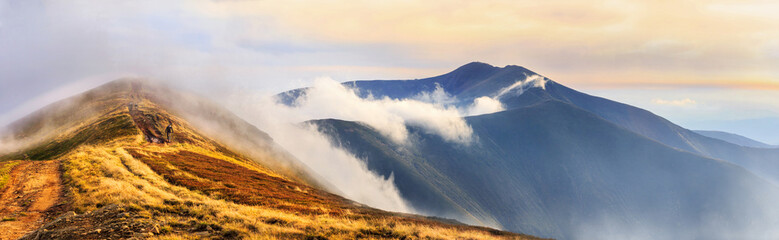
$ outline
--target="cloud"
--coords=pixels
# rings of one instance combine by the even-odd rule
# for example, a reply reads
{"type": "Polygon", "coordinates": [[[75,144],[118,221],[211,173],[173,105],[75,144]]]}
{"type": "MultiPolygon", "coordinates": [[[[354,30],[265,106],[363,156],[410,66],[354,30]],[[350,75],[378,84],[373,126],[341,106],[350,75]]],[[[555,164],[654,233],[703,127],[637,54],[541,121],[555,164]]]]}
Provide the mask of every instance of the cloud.
{"type": "Polygon", "coordinates": [[[543,76],[535,75],[528,76],[526,75],[524,79],[517,80],[516,82],[509,86],[503,88],[498,91],[495,97],[500,98],[508,94],[512,94],[521,95],[526,89],[534,87],[545,89],[546,84],[549,80],[543,76]]]}
{"type": "Polygon", "coordinates": [[[472,116],[493,113],[505,110],[501,102],[495,98],[484,96],[475,99],[471,105],[461,111],[466,116],[472,116]]]}
{"type": "MultiPolygon", "coordinates": [[[[315,81],[313,86],[307,90],[303,96],[297,99],[295,110],[305,115],[304,120],[313,119],[333,118],[363,122],[373,127],[396,142],[401,143],[406,142],[408,138],[407,124],[421,127],[428,132],[441,136],[444,140],[461,143],[469,143],[472,139],[472,130],[462,118],[460,112],[454,107],[411,99],[398,99],[382,98],[378,99],[370,97],[364,99],[359,97],[355,91],[329,78],[320,78],[315,81]]],[[[437,90],[431,93],[423,93],[416,97],[432,101],[448,101],[452,99],[442,90],[437,90]]]]}
{"type": "Polygon", "coordinates": [[[33,98],[29,98],[24,102],[12,108],[4,114],[0,116],[0,130],[15,121],[47,105],[57,101],[62,100],[77,93],[86,91],[95,87],[112,79],[118,79],[120,76],[96,76],[94,77],[66,83],[61,86],[42,94],[38,95],[33,98]]]}
{"type": "Polygon", "coordinates": [[[498,64],[521,64],[537,69],[558,80],[575,81],[583,85],[608,83],[618,78],[618,83],[634,83],[651,84],[653,79],[647,75],[664,75],[663,79],[679,79],[683,76],[698,76],[690,81],[699,84],[706,84],[727,74],[730,86],[743,82],[743,78],[731,77],[746,72],[756,75],[757,80],[770,81],[776,89],[774,60],[765,58],[763,49],[775,44],[777,23],[769,14],[777,11],[777,4],[767,4],[762,1],[744,1],[729,3],[694,1],[681,4],[646,0],[626,2],[604,1],[484,1],[456,4],[450,1],[432,1],[419,2],[387,2],[359,1],[305,2],[280,5],[267,2],[208,2],[200,6],[202,13],[222,16],[237,14],[244,16],[266,16],[275,20],[293,35],[311,38],[323,42],[358,45],[367,44],[389,44],[397,47],[395,51],[416,61],[460,64],[477,59],[498,64]],[[226,9],[215,14],[212,9],[226,9]],[[376,26],[384,26],[381,31],[375,31],[376,26]],[[716,28],[703,28],[699,26],[719,26],[716,28]],[[557,76],[572,76],[564,80],[557,76]]]}
{"type": "Polygon", "coordinates": [[[17,141],[7,136],[9,134],[5,133],[1,128],[0,130],[0,155],[10,153],[17,150],[22,146],[24,146],[24,144],[17,141]]]}
{"type": "Polygon", "coordinates": [[[674,100],[668,100],[656,98],[657,99],[652,99],[651,103],[658,105],[664,105],[682,107],[692,106],[697,105],[696,101],[689,98],[680,99],[674,100]]]}
{"type": "MultiPolygon", "coordinates": [[[[472,103],[466,106],[457,108],[458,111],[462,117],[486,114],[505,110],[501,102],[493,97],[483,96],[474,99],[472,103]]],[[[448,93],[437,83],[434,90],[430,92],[421,92],[411,98],[412,100],[416,100],[437,105],[443,108],[449,108],[457,106],[462,100],[460,100],[448,93]]]]}
{"type": "Polygon", "coordinates": [[[410,98],[411,99],[433,104],[444,105],[449,105],[457,103],[457,99],[453,96],[446,92],[440,84],[436,83],[434,91],[428,92],[421,92],[410,98]]]}

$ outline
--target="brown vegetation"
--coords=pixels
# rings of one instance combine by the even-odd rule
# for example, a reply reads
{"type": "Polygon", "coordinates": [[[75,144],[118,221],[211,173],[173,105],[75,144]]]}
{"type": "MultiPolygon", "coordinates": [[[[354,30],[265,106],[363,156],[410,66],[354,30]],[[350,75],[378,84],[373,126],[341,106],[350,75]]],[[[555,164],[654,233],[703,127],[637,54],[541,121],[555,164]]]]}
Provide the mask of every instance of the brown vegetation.
{"type": "Polygon", "coordinates": [[[334,195],[291,181],[252,170],[237,164],[185,150],[167,153],[151,153],[138,149],[127,149],[131,155],[145,163],[153,170],[165,178],[168,182],[202,192],[212,196],[232,201],[240,204],[257,205],[292,211],[304,214],[333,214],[333,210],[324,212],[333,205],[338,206],[345,205],[345,201],[334,195]]]}

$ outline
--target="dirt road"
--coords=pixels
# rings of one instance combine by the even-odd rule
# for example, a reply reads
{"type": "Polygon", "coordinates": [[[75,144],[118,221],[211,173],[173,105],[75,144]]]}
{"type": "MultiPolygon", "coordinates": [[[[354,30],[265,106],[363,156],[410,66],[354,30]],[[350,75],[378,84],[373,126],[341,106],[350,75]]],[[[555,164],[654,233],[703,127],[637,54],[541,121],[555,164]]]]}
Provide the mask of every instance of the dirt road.
{"type": "Polygon", "coordinates": [[[0,196],[0,240],[6,240],[17,239],[27,233],[41,226],[49,215],[54,214],[54,208],[60,203],[63,198],[62,183],[59,169],[60,161],[25,161],[18,165],[11,171],[10,178],[0,196]]]}

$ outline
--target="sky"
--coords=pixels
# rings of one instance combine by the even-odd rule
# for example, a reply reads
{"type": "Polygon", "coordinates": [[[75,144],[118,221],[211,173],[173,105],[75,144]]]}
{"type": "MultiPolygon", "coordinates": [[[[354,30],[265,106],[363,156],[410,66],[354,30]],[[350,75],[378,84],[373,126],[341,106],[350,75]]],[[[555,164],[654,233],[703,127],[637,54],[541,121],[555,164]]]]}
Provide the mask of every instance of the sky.
{"type": "Polygon", "coordinates": [[[364,79],[416,79],[443,74],[469,62],[479,61],[498,66],[520,65],[577,90],[645,108],[688,128],[732,131],[773,144],[779,144],[779,130],[767,131],[779,118],[779,34],[779,2],[773,1],[500,1],[185,1],[22,1],[0,0],[0,125],[4,125],[46,104],[120,77],[140,77],[169,82],[218,99],[235,91],[249,89],[271,94],[312,84],[316,78],[326,77],[341,81],[364,79]],[[766,120],[746,127],[740,122],[766,120]],[[754,131],[739,130],[733,125],[754,131]]]}

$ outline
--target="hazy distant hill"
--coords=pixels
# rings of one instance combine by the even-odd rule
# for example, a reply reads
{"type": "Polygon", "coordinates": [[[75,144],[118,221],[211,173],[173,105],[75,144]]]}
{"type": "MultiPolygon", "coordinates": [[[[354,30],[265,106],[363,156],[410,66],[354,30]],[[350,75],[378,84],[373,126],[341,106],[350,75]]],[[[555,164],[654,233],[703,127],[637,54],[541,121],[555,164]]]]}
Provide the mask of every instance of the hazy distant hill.
{"type": "Polygon", "coordinates": [[[763,117],[761,118],[735,119],[736,120],[719,120],[697,121],[692,121],[688,123],[698,129],[708,129],[734,133],[745,136],[749,136],[750,138],[767,144],[779,146],[779,121],[779,117],[763,117]]]}
{"type": "Polygon", "coordinates": [[[695,132],[705,136],[718,139],[729,142],[735,144],[747,147],[762,148],[775,148],[779,147],[779,146],[775,146],[760,142],[740,135],[726,132],[718,131],[695,130],[695,132]]]}

